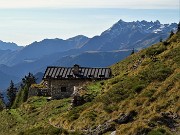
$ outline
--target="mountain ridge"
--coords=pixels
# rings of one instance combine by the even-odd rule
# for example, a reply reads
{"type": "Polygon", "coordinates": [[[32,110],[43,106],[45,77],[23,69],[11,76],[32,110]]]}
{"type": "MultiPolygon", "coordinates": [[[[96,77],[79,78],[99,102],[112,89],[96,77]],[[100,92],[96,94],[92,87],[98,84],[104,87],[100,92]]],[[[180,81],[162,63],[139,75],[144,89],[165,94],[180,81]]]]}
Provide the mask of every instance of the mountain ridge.
{"type": "Polygon", "coordinates": [[[16,43],[10,42],[5,42],[1,40],[0,41],[0,50],[9,50],[14,51],[19,50],[23,48],[22,46],[18,46],[16,43]]]}
{"type": "MultiPolygon", "coordinates": [[[[95,56],[100,56],[101,60],[104,58],[108,58],[108,54],[112,59],[108,61],[116,62],[124,58],[123,54],[118,56],[117,61],[112,57],[112,53],[107,53],[110,51],[112,52],[118,50],[131,50],[135,49],[140,50],[147,47],[151,44],[157,43],[161,39],[166,39],[169,35],[171,30],[175,30],[178,25],[174,23],[170,24],[162,24],[158,21],[154,22],[141,21],[127,22],[120,20],[110,28],[99,35],[92,38],[89,38],[85,36],[81,35],[66,39],[67,40],[57,38],[55,39],[45,39],[41,41],[37,42],[37,41],[19,50],[11,51],[13,50],[0,50],[0,64],[8,65],[7,70],[1,66],[0,67],[0,71],[7,74],[11,73],[12,76],[16,76],[17,78],[22,77],[30,71],[34,73],[38,72],[38,70],[44,71],[45,66],[50,66],[59,62],[65,64],[61,66],[69,65],[65,60],[71,61],[72,64],[76,62],[81,63],[80,59],[83,59],[83,64],[88,65],[88,60],[85,60],[87,55],[81,55],[88,52],[93,51],[99,52],[99,54],[95,53],[90,55],[93,57],[95,56]],[[103,52],[108,52],[103,54],[103,58],[101,54],[103,52]],[[152,28],[149,30],[150,26],[152,28]]],[[[107,61],[103,62],[99,62],[99,66],[109,66],[109,64],[113,64],[107,61]]]]}
{"type": "MultiPolygon", "coordinates": [[[[149,38],[146,42],[149,40],[149,42],[144,45],[143,48],[147,47],[153,43],[157,43],[162,37],[162,39],[166,39],[171,31],[176,31],[177,25],[176,23],[166,24],[162,24],[158,21],[154,22],[141,21],[126,22],[122,20],[120,20],[107,30],[103,32],[102,32],[100,36],[97,36],[88,41],[93,43],[88,43],[81,49],[88,50],[104,50],[115,49],[113,50],[120,49],[131,49],[133,48],[138,49],[134,43],[136,41],[140,41],[148,36],[152,34],[156,35],[149,38]],[[154,37],[158,37],[158,38],[151,42],[150,39],[152,39],[152,41],[154,37]]],[[[142,49],[142,48],[143,47],[139,48],[142,49]]]]}

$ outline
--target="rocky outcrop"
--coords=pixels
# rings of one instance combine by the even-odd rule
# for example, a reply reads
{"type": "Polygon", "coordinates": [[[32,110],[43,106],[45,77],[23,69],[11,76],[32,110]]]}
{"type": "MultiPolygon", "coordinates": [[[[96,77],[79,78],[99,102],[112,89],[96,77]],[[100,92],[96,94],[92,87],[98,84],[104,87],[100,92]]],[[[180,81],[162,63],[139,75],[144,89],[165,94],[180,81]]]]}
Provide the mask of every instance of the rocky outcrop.
{"type": "Polygon", "coordinates": [[[138,128],[136,133],[133,135],[146,135],[152,130],[149,128],[138,128]]]}
{"type": "Polygon", "coordinates": [[[86,135],[101,135],[109,131],[114,131],[110,134],[113,135],[117,134],[116,133],[115,125],[118,124],[125,124],[134,120],[134,118],[137,114],[138,113],[133,110],[131,111],[130,112],[125,114],[123,112],[117,119],[113,120],[110,120],[106,122],[105,123],[98,126],[94,129],[89,129],[86,133],[86,135]]]}
{"type": "Polygon", "coordinates": [[[164,125],[172,130],[175,130],[177,126],[179,126],[178,120],[180,120],[180,116],[176,113],[170,112],[164,112],[159,116],[157,116],[150,120],[151,122],[152,124],[152,122],[155,123],[162,125],[164,125]]]}
{"type": "Polygon", "coordinates": [[[112,131],[110,135],[116,135],[116,131],[113,131],[113,133],[112,131]]]}
{"type": "Polygon", "coordinates": [[[71,106],[74,107],[79,106],[85,103],[84,99],[80,96],[79,95],[75,95],[74,97],[73,95],[71,102],[71,106]]]}
{"type": "Polygon", "coordinates": [[[92,130],[90,130],[85,134],[88,135],[101,135],[109,131],[114,131],[115,129],[115,125],[113,121],[111,120],[108,121],[104,123],[105,124],[100,125],[96,128],[92,130]]]}
{"type": "Polygon", "coordinates": [[[128,112],[130,113],[123,114],[125,113],[120,114],[119,118],[115,119],[114,121],[118,124],[125,124],[134,120],[134,118],[137,114],[137,111],[136,113],[133,109],[133,111],[128,112]]]}

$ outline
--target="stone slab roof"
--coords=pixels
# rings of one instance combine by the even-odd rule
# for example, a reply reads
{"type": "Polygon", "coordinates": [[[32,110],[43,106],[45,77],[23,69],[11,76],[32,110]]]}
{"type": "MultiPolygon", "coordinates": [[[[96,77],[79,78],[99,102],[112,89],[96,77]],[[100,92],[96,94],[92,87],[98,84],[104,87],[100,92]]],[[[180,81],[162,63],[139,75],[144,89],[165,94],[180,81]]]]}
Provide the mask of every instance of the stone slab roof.
{"type": "Polygon", "coordinates": [[[111,77],[111,69],[109,68],[96,68],[82,67],[78,66],[80,65],[76,65],[73,67],[47,67],[47,68],[44,75],[43,79],[45,80],[50,79],[59,79],[57,80],[66,79],[107,79],[111,77]],[[76,66],[77,68],[74,67],[76,66]]]}

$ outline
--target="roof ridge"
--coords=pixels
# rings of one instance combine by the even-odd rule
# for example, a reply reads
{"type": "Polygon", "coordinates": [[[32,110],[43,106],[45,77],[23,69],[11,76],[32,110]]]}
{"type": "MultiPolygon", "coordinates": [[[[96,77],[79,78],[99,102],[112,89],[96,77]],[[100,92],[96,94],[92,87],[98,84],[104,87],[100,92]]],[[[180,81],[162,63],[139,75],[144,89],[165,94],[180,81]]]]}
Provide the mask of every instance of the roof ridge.
{"type": "MultiPolygon", "coordinates": [[[[103,69],[111,69],[108,67],[78,67],[81,68],[87,68],[96,69],[94,68],[103,69]]],[[[47,66],[47,68],[73,68],[75,67],[70,67],[58,66],[47,66]]]]}

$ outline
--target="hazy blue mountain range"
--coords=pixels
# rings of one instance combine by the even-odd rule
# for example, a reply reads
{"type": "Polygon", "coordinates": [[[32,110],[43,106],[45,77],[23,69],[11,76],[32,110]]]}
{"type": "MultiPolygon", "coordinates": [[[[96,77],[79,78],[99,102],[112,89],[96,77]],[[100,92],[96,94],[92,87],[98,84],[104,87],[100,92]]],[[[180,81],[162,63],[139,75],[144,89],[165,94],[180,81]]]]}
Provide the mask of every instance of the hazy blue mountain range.
{"type": "Polygon", "coordinates": [[[86,52],[76,56],[67,56],[60,59],[54,64],[52,65],[61,66],[65,66],[69,67],[72,66],[77,63],[82,66],[85,67],[106,67],[111,65],[115,63],[119,60],[121,60],[125,58],[130,55],[132,51],[130,50],[123,50],[125,51],[120,51],[104,52],[99,52],[95,51],[90,52],[86,52]]]}
{"type": "Polygon", "coordinates": [[[13,51],[18,50],[24,48],[21,46],[16,45],[18,44],[8,42],[4,42],[0,40],[0,50],[12,50],[13,51]]]}
{"type": "Polygon", "coordinates": [[[57,39],[45,39],[39,42],[35,42],[25,47],[19,51],[13,51],[9,53],[7,53],[2,56],[0,54],[0,64],[3,64],[11,66],[19,63],[26,62],[32,62],[36,61],[41,58],[54,53],[62,53],[66,52],[65,55],[76,55],[86,51],[109,51],[127,49],[133,49],[131,48],[139,49],[144,48],[159,41],[162,37],[162,39],[166,39],[168,36],[171,30],[175,31],[177,26],[177,24],[176,23],[168,24],[162,24],[158,21],[154,22],[141,21],[131,22],[125,22],[121,20],[116,23],[110,28],[102,33],[102,34],[98,36],[94,36],[93,38],[89,38],[82,35],[77,36],[66,40],[55,38],[57,39]]]}
{"type": "Polygon", "coordinates": [[[82,35],[80,35],[66,40],[55,38],[57,39],[45,39],[39,42],[35,42],[25,47],[22,50],[18,51],[14,51],[9,53],[5,53],[7,54],[3,56],[6,57],[6,61],[3,60],[0,55],[0,64],[5,64],[10,66],[18,64],[24,62],[33,62],[41,58],[54,53],[59,52],[63,52],[72,49],[76,49],[80,47],[84,44],[89,40],[89,38],[82,35]]]}
{"type": "Polygon", "coordinates": [[[20,78],[14,76],[9,74],[3,73],[5,72],[0,71],[0,90],[6,88],[8,86],[9,86],[11,80],[15,81],[13,82],[18,82],[20,78]]]}
{"type": "MultiPolygon", "coordinates": [[[[158,21],[154,22],[141,21],[131,22],[125,22],[120,20],[107,30],[103,32],[99,35],[91,38],[81,35],[76,36],[65,40],[57,38],[55,39],[45,39],[39,42],[35,42],[22,48],[23,47],[17,47],[17,49],[13,49],[13,47],[8,49],[0,49],[0,77],[5,76],[9,79],[3,80],[8,82],[3,84],[9,84],[9,80],[19,80],[26,75],[29,71],[35,74],[39,72],[44,72],[47,66],[54,66],[52,65],[61,66],[71,66],[74,64],[78,64],[84,66],[102,67],[111,65],[123,59],[128,56],[133,48],[138,49],[146,48],[146,47],[157,42],[161,39],[166,39],[169,35],[172,30],[176,31],[177,23],[167,24],[162,24],[158,21]]],[[[0,83],[0,90],[7,87],[7,85],[1,85],[3,83],[0,83]]],[[[18,45],[11,43],[14,47],[18,45]]]]}

